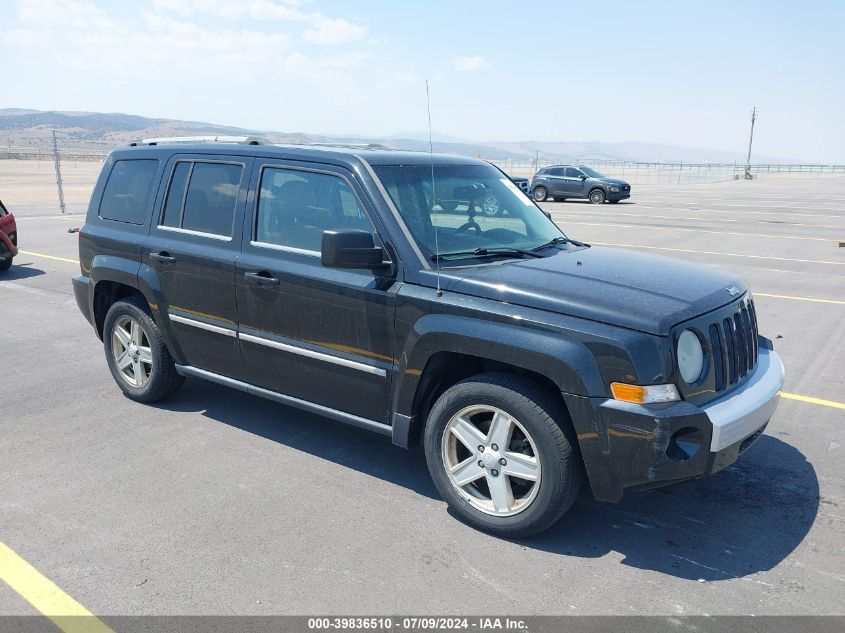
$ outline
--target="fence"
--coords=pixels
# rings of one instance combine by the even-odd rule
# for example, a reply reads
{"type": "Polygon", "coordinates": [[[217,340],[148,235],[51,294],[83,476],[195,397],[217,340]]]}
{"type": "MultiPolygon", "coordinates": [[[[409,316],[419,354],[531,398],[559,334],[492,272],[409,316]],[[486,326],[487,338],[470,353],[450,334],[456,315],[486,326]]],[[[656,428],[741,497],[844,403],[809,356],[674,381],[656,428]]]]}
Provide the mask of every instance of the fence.
{"type": "MultiPolygon", "coordinates": [[[[745,164],[731,163],[638,162],[630,161],[616,161],[601,159],[581,159],[577,164],[586,165],[610,177],[621,178],[635,185],[654,184],[698,184],[724,182],[744,178],[746,169],[745,164]]],[[[845,165],[797,164],[751,164],[750,173],[754,178],[785,177],[795,177],[804,179],[811,177],[845,176],[845,165]]],[[[556,164],[572,164],[566,161],[528,160],[490,160],[512,176],[530,177],[540,168],[556,164]]]]}
{"type": "MultiPolygon", "coordinates": [[[[621,178],[635,185],[660,184],[699,184],[723,182],[744,178],[746,168],[744,164],[728,163],[639,162],[601,159],[582,159],[577,163],[586,165],[608,176],[621,178]]],[[[754,164],[749,167],[753,178],[794,177],[804,179],[808,177],[824,178],[831,176],[845,176],[845,165],[799,164],[754,164]]],[[[568,161],[534,160],[488,159],[512,176],[531,177],[539,168],[564,163],[568,161]]],[[[52,150],[43,148],[0,149],[0,160],[18,160],[53,161],[52,150]]],[[[81,163],[98,163],[103,161],[108,152],[103,150],[71,149],[60,149],[60,157],[62,161],[81,163]]]]}

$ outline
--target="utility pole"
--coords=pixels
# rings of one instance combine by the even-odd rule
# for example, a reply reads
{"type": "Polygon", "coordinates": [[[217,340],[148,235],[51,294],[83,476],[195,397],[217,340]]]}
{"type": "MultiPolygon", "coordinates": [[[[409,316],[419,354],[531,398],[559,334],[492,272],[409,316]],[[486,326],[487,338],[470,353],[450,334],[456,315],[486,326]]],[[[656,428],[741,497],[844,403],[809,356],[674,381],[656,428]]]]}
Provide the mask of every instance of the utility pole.
{"type": "Polygon", "coordinates": [[[60,210],[63,215],[65,212],[65,205],[61,173],[59,153],[57,141],[56,130],[53,130],[52,134],[53,140],[53,156],[56,175],[56,179],[59,201],[60,210]]]}
{"type": "Polygon", "coordinates": [[[756,111],[756,106],[752,109],[751,120],[751,124],[747,158],[745,172],[745,179],[749,180],[753,178],[752,177],[750,171],[750,162],[753,139],[754,126],[757,114],[756,111]]]}

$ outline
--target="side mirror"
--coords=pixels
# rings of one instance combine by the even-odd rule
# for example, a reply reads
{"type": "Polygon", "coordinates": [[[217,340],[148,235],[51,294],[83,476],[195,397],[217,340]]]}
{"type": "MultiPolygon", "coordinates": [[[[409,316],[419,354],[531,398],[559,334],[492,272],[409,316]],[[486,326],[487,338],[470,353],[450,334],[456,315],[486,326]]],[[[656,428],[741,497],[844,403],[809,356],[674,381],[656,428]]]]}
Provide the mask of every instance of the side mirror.
{"type": "Polygon", "coordinates": [[[367,231],[348,229],[341,230],[327,230],[322,233],[321,262],[323,266],[336,268],[365,269],[377,268],[384,265],[384,250],[380,247],[375,247],[373,235],[367,231]]]}
{"type": "Polygon", "coordinates": [[[584,174],[582,174],[578,177],[581,178],[579,179],[583,181],[587,179],[587,176],[584,174]]]}
{"type": "Polygon", "coordinates": [[[542,213],[550,220],[552,220],[552,214],[549,212],[545,210],[542,210],[542,213]]]}

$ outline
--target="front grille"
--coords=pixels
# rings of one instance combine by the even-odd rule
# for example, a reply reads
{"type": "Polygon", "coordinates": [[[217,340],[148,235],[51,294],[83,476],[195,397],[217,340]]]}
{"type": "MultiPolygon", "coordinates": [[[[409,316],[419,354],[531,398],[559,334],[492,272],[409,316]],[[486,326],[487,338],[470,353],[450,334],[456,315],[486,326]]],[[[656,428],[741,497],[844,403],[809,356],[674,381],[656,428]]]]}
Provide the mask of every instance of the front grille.
{"type": "Polygon", "coordinates": [[[754,370],[757,364],[759,351],[758,344],[758,331],[756,315],[753,300],[749,298],[739,304],[736,311],[717,322],[710,325],[708,329],[714,367],[716,392],[722,391],[737,383],[754,370]]]}

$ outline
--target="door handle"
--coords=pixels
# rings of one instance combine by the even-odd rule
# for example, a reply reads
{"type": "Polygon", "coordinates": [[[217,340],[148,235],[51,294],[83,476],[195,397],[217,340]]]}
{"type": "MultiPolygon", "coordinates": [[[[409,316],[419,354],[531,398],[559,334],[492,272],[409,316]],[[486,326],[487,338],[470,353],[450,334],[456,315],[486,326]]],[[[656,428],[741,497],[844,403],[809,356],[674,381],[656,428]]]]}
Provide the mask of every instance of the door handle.
{"type": "Polygon", "coordinates": [[[272,277],[268,272],[263,271],[261,272],[247,272],[243,274],[248,283],[262,286],[273,285],[277,285],[281,282],[278,278],[272,277]]]}
{"type": "Polygon", "coordinates": [[[176,258],[171,255],[165,251],[161,252],[150,252],[150,258],[154,260],[158,261],[162,263],[170,263],[176,261],[176,258]]]}

